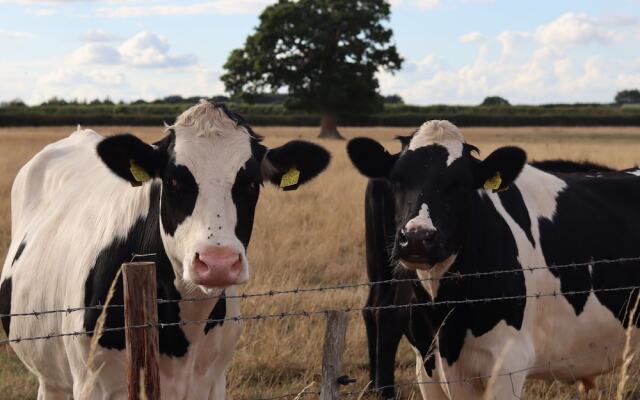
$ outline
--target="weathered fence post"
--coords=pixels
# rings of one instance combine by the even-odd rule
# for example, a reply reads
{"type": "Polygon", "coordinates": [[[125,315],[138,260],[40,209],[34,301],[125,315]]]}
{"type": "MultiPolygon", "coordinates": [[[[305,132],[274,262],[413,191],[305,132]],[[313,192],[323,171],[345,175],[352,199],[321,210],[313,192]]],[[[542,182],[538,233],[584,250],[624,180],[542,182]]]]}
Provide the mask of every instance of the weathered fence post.
{"type": "Polygon", "coordinates": [[[128,365],[128,384],[129,400],[155,400],[160,399],[159,374],[159,348],[157,324],[158,320],[157,313],[156,270],[154,262],[132,262],[122,264],[124,291],[124,303],[126,350],[128,365]],[[138,328],[130,329],[131,326],[136,326],[150,324],[150,328],[138,328]]]}
{"type": "Polygon", "coordinates": [[[329,311],[327,314],[323,353],[321,391],[320,400],[331,400],[338,399],[339,395],[339,388],[338,377],[341,376],[342,361],[345,345],[347,322],[347,313],[339,311],[329,311]]]}

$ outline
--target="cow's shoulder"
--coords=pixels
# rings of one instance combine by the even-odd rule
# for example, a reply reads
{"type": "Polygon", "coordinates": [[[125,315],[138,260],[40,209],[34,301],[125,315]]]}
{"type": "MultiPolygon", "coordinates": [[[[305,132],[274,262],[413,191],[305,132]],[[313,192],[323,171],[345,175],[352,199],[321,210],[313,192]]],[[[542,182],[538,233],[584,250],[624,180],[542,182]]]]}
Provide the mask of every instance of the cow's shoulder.
{"type": "Polygon", "coordinates": [[[12,217],[12,233],[17,234],[20,226],[24,226],[37,212],[41,205],[49,203],[53,199],[64,195],[70,183],[77,186],[90,183],[93,178],[98,174],[106,172],[106,168],[101,166],[97,157],[95,149],[96,144],[104,138],[93,130],[79,130],[67,137],[47,145],[21,168],[14,181],[11,193],[12,217]]]}

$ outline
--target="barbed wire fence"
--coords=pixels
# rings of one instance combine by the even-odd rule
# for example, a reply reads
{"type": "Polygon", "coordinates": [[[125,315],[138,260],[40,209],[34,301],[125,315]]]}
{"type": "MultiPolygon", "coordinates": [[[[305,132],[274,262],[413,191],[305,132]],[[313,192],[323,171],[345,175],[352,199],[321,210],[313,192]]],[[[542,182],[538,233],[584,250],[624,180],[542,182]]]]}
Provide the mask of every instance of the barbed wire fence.
{"type": "MultiPolygon", "coordinates": [[[[582,290],[560,291],[555,290],[517,295],[416,302],[405,304],[392,304],[380,306],[340,307],[306,310],[291,310],[261,314],[191,320],[181,320],[173,322],[159,322],[153,319],[148,319],[115,327],[104,327],[100,329],[65,332],[52,332],[45,334],[27,337],[11,336],[0,341],[0,346],[19,343],[85,335],[102,334],[109,332],[130,332],[138,330],[151,330],[156,332],[160,329],[198,324],[219,324],[228,321],[262,321],[276,319],[326,317],[335,314],[346,314],[367,311],[372,311],[475,304],[520,300],[531,301],[552,297],[582,295],[594,293],[628,292],[629,299],[640,291],[640,285],[633,285],[606,287],[592,287],[582,290]]],[[[614,259],[601,259],[560,265],[499,268],[493,270],[468,273],[446,273],[442,276],[426,278],[397,278],[372,282],[358,282],[310,287],[301,287],[254,292],[245,292],[235,295],[223,294],[219,295],[177,299],[169,299],[155,298],[155,277],[153,289],[153,303],[157,305],[206,301],[224,298],[245,300],[256,298],[270,298],[282,295],[296,295],[368,288],[380,285],[395,285],[401,283],[412,283],[417,284],[427,281],[436,281],[470,279],[510,274],[524,274],[542,270],[553,271],[582,268],[588,268],[590,274],[593,267],[597,265],[633,263],[640,261],[640,257],[627,257],[614,259]]],[[[70,307],[46,310],[37,310],[0,314],[0,319],[33,317],[37,320],[41,316],[55,314],[69,314],[90,310],[104,312],[109,309],[123,309],[127,312],[126,304],[99,304],[94,306],[70,307]]],[[[408,386],[470,384],[489,379],[493,375],[483,375],[451,380],[437,380],[404,382],[393,385],[394,389],[408,386]]],[[[260,398],[259,400],[271,400],[312,396],[324,396],[323,391],[311,390],[309,385],[295,392],[260,398]]],[[[340,398],[360,397],[365,394],[379,391],[387,387],[370,388],[368,385],[356,390],[347,391],[343,390],[337,392],[340,398]]],[[[513,376],[544,367],[537,365],[517,370],[498,373],[496,377],[508,377],[513,387],[513,376]]],[[[323,390],[329,386],[338,387],[338,377],[344,385],[346,376],[334,376],[334,382],[323,382],[323,390]]],[[[574,362],[589,355],[584,353],[570,360],[574,362]]],[[[155,263],[131,263],[135,264],[152,264],[155,271],[155,263]]],[[[326,329],[341,329],[334,326],[326,329]]],[[[628,323],[632,325],[634,316],[628,323]]],[[[514,388],[514,396],[519,397],[514,388]]],[[[129,294],[138,297],[139,293],[129,294]]],[[[562,363],[569,360],[557,360],[562,363]]],[[[138,304],[139,299],[131,304],[138,304]]],[[[155,383],[146,382],[147,385],[155,383]]]]}

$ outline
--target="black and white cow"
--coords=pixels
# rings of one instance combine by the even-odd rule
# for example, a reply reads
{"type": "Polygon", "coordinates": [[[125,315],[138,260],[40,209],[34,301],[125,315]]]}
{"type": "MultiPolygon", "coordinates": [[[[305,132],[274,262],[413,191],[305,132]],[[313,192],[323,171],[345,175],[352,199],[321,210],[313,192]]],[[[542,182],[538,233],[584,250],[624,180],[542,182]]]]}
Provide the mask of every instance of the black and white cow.
{"type": "MultiPolygon", "coordinates": [[[[180,115],[162,140],[150,146],[129,133],[105,138],[93,131],[80,129],[67,138],[48,145],[21,169],[12,188],[12,240],[0,283],[0,314],[101,305],[121,263],[131,260],[132,254],[152,254],[157,266],[158,298],[172,300],[237,294],[236,286],[249,280],[249,268],[246,251],[251,235],[256,204],[263,180],[279,185],[284,174],[296,168],[299,172],[298,184],[303,184],[325,169],[331,156],[321,146],[296,140],[269,150],[241,117],[218,104],[203,101],[180,115]]],[[[39,379],[38,399],[59,399],[80,398],[91,372],[98,373],[91,399],[119,399],[127,397],[124,331],[108,331],[100,338],[94,364],[97,371],[87,371],[90,336],[13,343],[16,354],[39,379]]],[[[161,394],[164,399],[222,399],[225,395],[225,371],[241,331],[240,322],[222,322],[166,327],[159,329],[161,394]]],[[[9,338],[31,337],[60,332],[93,331],[100,310],[43,315],[38,318],[2,317],[2,325],[9,338]]],[[[241,308],[237,298],[223,298],[158,305],[160,323],[238,317],[241,308]]],[[[123,308],[108,309],[106,328],[123,326],[123,308]]],[[[123,304],[122,283],[119,279],[112,304],[123,304]]]]}
{"type": "MultiPolygon", "coordinates": [[[[488,379],[469,379],[498,373],[491,394],[496,399],[519,398],[526,377],[592,382],[593,378],[619,365],[625,343],[625,331],[630,323],[629,312],[637,298],[637,290],[606,290],[640,285],[640,262],[629,262],[614,264],[596,263],[597,260],[640,256],[640,180],[638,171],[594,171],[588,165],[585,172],[551,172],[526,164],[526,152],[516,147],[499,148],[482,161],[474,157],[475,147],[466,143],[460,131],[448,121],[429,121],[414,133],[407,148],[397,154],[389,154],[378,142],[365,138],[353,139],[348,146],[349,156],[357,169],[367,177],[388,180],[393,193],[396,229],[393,256],[406,268],[416,271],[435,306],[422,307],[427,323],[411,324],[412,335],[424,337],[435,346],[432,356],[417,348],[417,373],[423,397],[427,399],[477,399],[483,396],[488,379]],[[525,269],[584,262],[582,267],[525,269]],[[462,302],[468,299],[512,297],[504,300],[462,302]],[[535,298],[537,293],[558,295],[535,298]],[[514,271],[494,275],[491,271],[514,271]],[[490,273],[469,277],[465,274],[490,273]]],[[[571,163],[557,163],[547,169],[575,171],[571,163]]],[[[632,344],[637,345],[639,320],[632,329],[632,344]]]]}

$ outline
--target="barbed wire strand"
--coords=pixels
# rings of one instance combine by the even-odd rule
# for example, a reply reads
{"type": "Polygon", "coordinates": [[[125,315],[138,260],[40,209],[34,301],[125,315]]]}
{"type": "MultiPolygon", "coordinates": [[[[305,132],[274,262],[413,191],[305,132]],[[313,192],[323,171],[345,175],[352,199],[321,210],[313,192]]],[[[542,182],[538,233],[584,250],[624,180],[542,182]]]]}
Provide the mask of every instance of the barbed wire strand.
{"type": "MultiPolygon", "coordinates": [[[[471,304],[532,298],[537,299],[548,297],[567,296],[603,292],[627,291],[640,289],[640,285],[632,286],[571,291],[563,292],[555,291],[548,293],[541,293],[472,299],[452,300],[394,305],[377,306],[353,307],[307,311],[303,310],[291,312],[283,312],[267,314],[260,314],[249,316],[238,316],[213,319],[193,320],[183,320],[175,322],[157,323],[148,323],[123,327],[106,327],[101,331],[106,332],[122,331],[130,329],[157,328],[161,329],[174,326],[183,326],[195,324],[222,323],[229,321],[239,322],[291,317],[310,317],[320,315],[325,315],[332,311],[343,312],[354,312],[412,308],[417,307],[430,307],[442,305],[450,305],[471,304]]],[[[11,343],[19,343],[24,341],[45,340],[62,337],[86,335],[92,335],[94,331],[77,331],[64,333],[53,333],[46,335],[22,338],[18,337],[11,339],[0,340],[0,345],[11,343]]]]}
{"type": "MultiPolygon", "coordinates": [[[[453,279],[476,278],[511,273],[517,273],[532,272],[538,270],[553,270],[580,267],[586,267],[601,264],[619,264],[636,261],[640,261],[640,257],[629,257],[627,258],[594,260],[588,262],[574,263],[559,265],[525,267],[513,269],[505,269],[464,274],[448,273],[440,277],[420,278],[395,278],[378,281],[361,282],[313,287],[305,288],[295,288],[280,290],[274,290],[252,293],[243,293],[235,295],[218,294],[220,295],[178,299],[157,299],[158,304],[167,304],[187,302],[199,302],[220,299],[246,299],[258,297],[270,297],[287,294],[300,294],[312,292],[322,292],[332,290],[343,290],[364,287],[371,287],[386,284],[395,284],[411,282],[418,283],[428,281],[439,281],[453,279]]],[[[77,311],[94,310],[102,311],[106,306],[99,304],[94,306],[76,307],[69,307],[61,309],[13,313],[9,314],[0,314],[0,318],[9,317],[38,317],[42,315],[61,313],[69,314],[77,311]]],[[[123,304],[109,304],[106,308],[124,308],[123,304]]]]}

